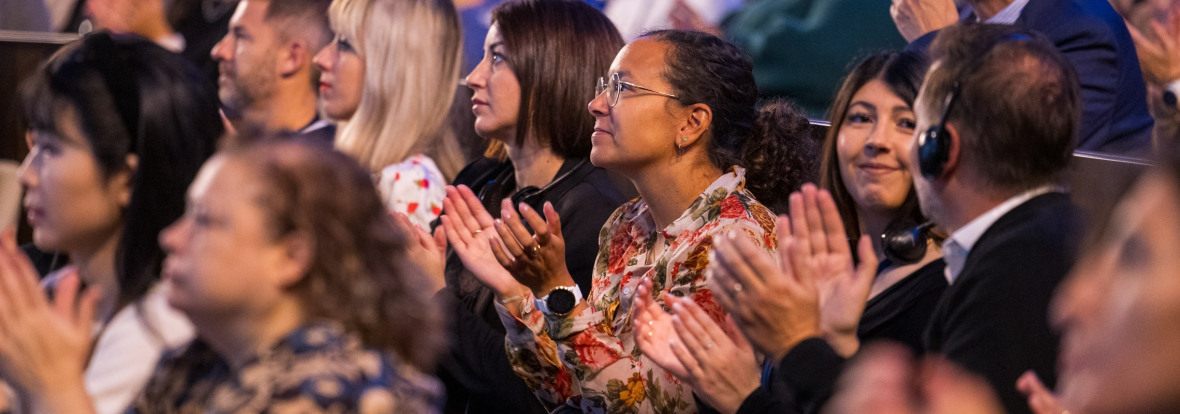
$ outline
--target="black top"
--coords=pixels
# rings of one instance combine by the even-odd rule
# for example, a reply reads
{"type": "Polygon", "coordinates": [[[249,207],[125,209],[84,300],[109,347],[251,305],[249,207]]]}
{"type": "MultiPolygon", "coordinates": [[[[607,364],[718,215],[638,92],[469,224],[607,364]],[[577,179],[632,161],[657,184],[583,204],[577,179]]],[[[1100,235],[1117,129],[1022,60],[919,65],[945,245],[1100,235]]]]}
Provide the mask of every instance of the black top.
{"type": "MultiPolygon", "coordinates": [[[[832,393],[846,360],[835,352],[827,342],[820,338],[809,338],[789,351],[773,370],[770,381],[748,396],[739,409],[738,413],[778,413],[819,412],[832,393]]],[[[867,304],[858,329],[858,338],[864,344],[882,340],[895,341],[905,344],[917,353],[921,353],[923,332],[947,284],[944,273],[945,263],[940,259],[923,266],[874,297],[867,304]]]]}
{"type": "MultiPolygon", "coordinates": [[[[465,270],[454,252],[448,254],[446,269],[446,288],[438,295],[452,324],[449,329],[451,349],[440,365],[439,375],[447,387],[447,413],[545,413],[544,409],[532,392],[512,370],[505,353],[505,331],[494,309],[494,294],[465,270]]],[[[482,158],[465,167],[457,176],[453,183],[467,185],[477,194],[491,215],[499,217],[501,199],[511,196],[515,201],[527,203],[540,212],[545,201],[551,202],[562,219],[562,232],[565,239],[567,267],[585,296],[589,291],[593,267],[598,248],[598,235],[604,222],[616,208],[625,201],[605,171],[592,165],[587,159],[571,159],[564,162],[551,183],[543,188],[529,187],[517,190],[512,162],[482,158]]]]}

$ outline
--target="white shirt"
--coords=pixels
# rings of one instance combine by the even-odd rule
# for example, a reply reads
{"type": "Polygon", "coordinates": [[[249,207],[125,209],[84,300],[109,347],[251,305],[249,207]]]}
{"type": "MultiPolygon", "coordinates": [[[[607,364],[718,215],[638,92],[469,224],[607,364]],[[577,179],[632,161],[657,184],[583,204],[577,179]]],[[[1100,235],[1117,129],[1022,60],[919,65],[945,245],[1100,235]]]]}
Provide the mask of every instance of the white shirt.
{"type": "Polygon", "coordinates": [[[1014,24],[1021,14],[1026,5],[1028,4],[1029,0],[1015,0],[995,15],[985,21],[985,23],[994,24],[1014,24]]]}
{"type": "Polygon", "coordinates": [[[955,280],[962,272],[968,256],[973,246],[992,225],[1007,213],[1031,199],[1050,192],[1061,191],[1057,186],[1046,185],[1026,191],[1008,199],[972,220],[954,232],[943,244],[942,248],[943,258],[946,264],[944,273],[949,285],[953,284],[955,280]]]}

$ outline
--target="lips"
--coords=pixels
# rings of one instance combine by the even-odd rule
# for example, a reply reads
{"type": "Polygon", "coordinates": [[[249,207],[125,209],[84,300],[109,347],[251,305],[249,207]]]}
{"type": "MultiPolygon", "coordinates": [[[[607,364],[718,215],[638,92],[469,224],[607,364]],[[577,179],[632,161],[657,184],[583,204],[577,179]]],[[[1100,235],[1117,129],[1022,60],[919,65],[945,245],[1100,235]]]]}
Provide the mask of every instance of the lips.
{"type": "Polygon", "coordinates": [[[859,163],[856,168],[871,174],[885,174],[900,171],[900,167],[876,162],[859,163]]]}
{"type": "Polygon", "coordinates": [[[330,82],[322,81],[319,84],[319,91],[322,93],[329,91],[333,88],[330,82]]]}

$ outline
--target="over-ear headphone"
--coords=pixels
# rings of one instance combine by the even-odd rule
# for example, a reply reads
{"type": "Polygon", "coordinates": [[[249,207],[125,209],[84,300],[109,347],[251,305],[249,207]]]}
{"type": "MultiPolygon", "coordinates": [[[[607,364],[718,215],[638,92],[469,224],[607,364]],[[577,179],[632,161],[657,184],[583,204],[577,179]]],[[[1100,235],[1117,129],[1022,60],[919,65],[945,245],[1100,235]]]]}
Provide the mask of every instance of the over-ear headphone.
{"type": "Polygon", "coordinates": [[[929,231],[935,223],[929,221],[913,227],[910,223],[892,223],[881,236],[883,251],[887,259],[895,263],[906,264],[917,262],[926,255],[929,231]]]}
{"type": "Polygon", "coordinates": [[[960,85],[956,82],[946,97],[943,112],[938,123],[920,134],[918,138],[918,161],[921,174],[928,179],[935,179],[942,175],[949,157],[950,135],[946,127],[948,119],[959,94],[960,85]]]}

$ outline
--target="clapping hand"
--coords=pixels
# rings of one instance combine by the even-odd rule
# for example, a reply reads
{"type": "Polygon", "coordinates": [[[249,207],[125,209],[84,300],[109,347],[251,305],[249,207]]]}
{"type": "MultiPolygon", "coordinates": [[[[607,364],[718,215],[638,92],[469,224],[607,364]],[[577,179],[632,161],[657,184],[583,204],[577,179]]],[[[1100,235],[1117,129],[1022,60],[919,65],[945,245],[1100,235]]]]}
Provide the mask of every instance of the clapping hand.
{"type": "Polygon", "coordinates": [[[958,13],[954,0],[893,0],[890,9],[890,14],[898,30],[908,43],[926,34],[955,24],[958,19],[958,13]]]}
{"type": "Polygon", "coordinates": [[[502,302],[504,298],[517,297],[527,292],[527,288],[516,281],[508,271],[497,260],[493,253],[492,246],[497,246],[501,243],[494,228],[494,221],[475,194],[465,186],[453,187],[447,186],[444,204],[445,214],[440,218],[443,230],[450,245],[466,268],[479,280],[493,291],[502,302]]]}
{"type": "Polygon", "coordinates": [[[651,297],[651,280],[643,280],[636,294],[634,325],[637,343],[644,354],[657,365],[691,386],[696,394],[709,405],[723,413],[735,413],[745,399],[760,385],[758,360],[752,347],[729,319],[725,330],[712,319],[694,301],[667,295],[664,300],[670,304],[673,313],[669,314],[651,297]]]}
{"type": "Polygon", "coordinates": [[[83,290],[76,270],[71,269],[56,283],[54,301],[48,300],[38,284],[38,275],[30,262],[16,245],[12,233],[7,233],[0,241],[0,375],[26,399],[25,403],[38,412],[63,412],[90,408],[83,384],[83,375],[92,344],[92,329],[99,292],[93,288],[83,290]]]}
{"type": "Polygon", "coordinates": [[[1161,22],[1154,19],[1150,21],[1151,33],[1144,33],[1129,23],[1127,26],[1134,41],[1143,72],[1152,80],[1159,85],[1180,80],[1180,5],[1172,5],[1165,22],[1161,22]]]}
{"type": "Polygon", "coordinates": [[[391,214],[398,229],[403,232],[407,239],[406,257],[424,272],[432,284],[432,290],[437,292],[445,287],[445,268],[446,260],[445,255],[447,244],[444,227],[439,226],[432,235],[413,224],[405,214],[397,212],[391,214]]]}
{"type": "Polygon", "coordinates": [[[497,261],[512,274],[518,282],[528,287],[539,298],[558,286],[576,285],[567,268],[565,258],[565,244],[561,229],[561,219],[551,203],[546,202],[543,207],[545,219],[525,203],[519,203],[519,210],[514,210],[510,200],[504,199],[501,206],[501,219],[494,222],[494,227],[503,243],[491,246],[497,261]],[[536,233],[531,233],[521,220],[522,218],[536,233]]]}

